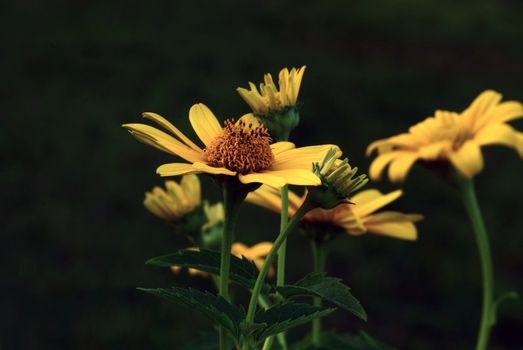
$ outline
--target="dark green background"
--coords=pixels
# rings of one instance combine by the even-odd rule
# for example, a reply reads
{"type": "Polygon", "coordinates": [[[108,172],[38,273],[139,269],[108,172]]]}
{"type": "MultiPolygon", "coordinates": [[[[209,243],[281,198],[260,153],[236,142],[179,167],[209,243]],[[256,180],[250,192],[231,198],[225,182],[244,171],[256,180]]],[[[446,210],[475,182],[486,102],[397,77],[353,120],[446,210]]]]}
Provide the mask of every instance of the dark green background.
{"type": "MultiPolygon", "coordinates": [[[[335,142],[343,148],[353,164],[368,169],[365,147],[373,140],[401,132],[439,108],[462,110],[482,90],[493,87],[510,99],[523,100],[523,7],[520,1],[304,1],[222,2],[214,1],[116,2],[70,1],[59,3],[27,0],[0,4],[1,109],[1,238],[2,275],[0,337],[0,349],[177,349],[200,330],[211,328],[207,320],[188,309],[136,292],[135,286],[195,285],[212,288],[207,281],[172,276],[168,271],[144,266],[145,259],[183,247],[184,242],[142,208],[143,193],[163,181],[155,175],[155,167],[173,159],[168,155],[134,141],[119,125],[139,121],[142,110],[161,113],[194,138],[187,121],[188,108],[195,102],[205,102],[221,120],[248,112],[247,105],[236,95],[235,88],[261,79],[264,72],[277,73],[281,67],[308,65],[300,94],[302,122],[291,138],[299,145],[335,142]]],[[[416,167],[403,187],[406,194],[393,208],[425,214],[426,220],[419,225],[420,237],[417,242],[406,242],[374,236],[340,238],[328,265],[331,274],[343,278],[369,312],[367,324],[340,310],[323,323],[340,331],[364,330],[399,349],[473,349],[481,305],[481,276],[473,236],[457,196],[427,171],[416,167]]],[[[491,237],[498,292],[514,289],[522,291],[523,250],[522,185],[523,164],[514,151],[501,148],[485,149],[486,168],[477,178],[478,192],[491,237]]],[[[521,301],[504,304],[492,340],[492,349],[515,349],[523,347],[523,307],[521,301]]],[[[266,211],[246,204],[240,221],[238,237],[247,244],[276,237],[278,217],[266,211]],[[268,222],[267,227],[249,227],[251,220],[268,222]]],[[[289,278],[294,280],[306,274],[311,263],[307,243],[298,233],[290,237],[289,278]]],[[[205,177],[205,196],[217,200],[220,191],[205,177]]],[[[372,185],[386,191],[397,188],[385,181],[372,185]]]]}

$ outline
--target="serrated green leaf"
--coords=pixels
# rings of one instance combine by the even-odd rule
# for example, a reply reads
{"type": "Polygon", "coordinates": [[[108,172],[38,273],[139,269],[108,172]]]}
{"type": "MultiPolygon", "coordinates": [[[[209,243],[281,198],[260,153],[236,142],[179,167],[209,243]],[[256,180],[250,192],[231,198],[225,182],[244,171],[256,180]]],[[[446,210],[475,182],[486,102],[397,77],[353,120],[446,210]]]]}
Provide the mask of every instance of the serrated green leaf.
{"type": "MultiPolygon", "coordinates": [[[[208,272],[219,276],[220,266],[220,252],[206,249],[200,249],[200,251],[189,250],[185,249],[172,254],[156,257],[148,260],[146,264],[163,267],[169,267],[174,265],[186,267],[208,272]]],[[[256,281],[259,271],[253,262],[245,258],[241,258],[231,255],[230,275],[230,279],[248,289],[252,289],[256,281]]]]}
{"type": "Polygon", "coordinates": [[[254,322],[260,324],[266,324],[266,327],[260,332],[257,335],[258,340],[262,340],[269,336],[277,334],[310,321],[316,318],[326,316],[335,310],[335,308],[329,308],[314,306],[307,304],[299,303],[290,301],[292,302],[283,302],[275,305],[266,310],[261,310],[256,313],[254,322]]]}
{"type": "Polygon", "coordinates": [[[323,273],[312,272],[293,285],[286,285],[281,287],[277,287],[277,291],[286,298],[292,298],[302,296],[316,296],[334,304],[339,307],[344,309],[352,313],[361,319],[367,321],[367,315],[360,303],[350,292],[350,288],[341,282],[341,279],[332,277],[328,277],[323,273]]]}
{"type": "Polygon", "coordinates": [[[240,324],[246,316],[244,310],[230,303],[222,297],[208,292],[202,292],[198,290],[190,288],[186,288],[172,287],[171,289],[155,288],[157,289],[137,288],[140,290],[169,300],[178,302],[188,307],[205,315],[214,322],[224,327],[230,334],[233,338],[238,339],[240,332],[240,324]]]}

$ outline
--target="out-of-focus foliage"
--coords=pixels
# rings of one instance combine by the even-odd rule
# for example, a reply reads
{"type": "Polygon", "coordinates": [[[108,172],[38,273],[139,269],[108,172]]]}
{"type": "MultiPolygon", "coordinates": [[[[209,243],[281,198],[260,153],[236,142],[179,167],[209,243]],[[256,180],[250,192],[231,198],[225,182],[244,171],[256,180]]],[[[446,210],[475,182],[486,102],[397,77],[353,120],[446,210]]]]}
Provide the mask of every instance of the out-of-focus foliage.
{"type": "MultiPolygon", "coordinates": [[[[504,93],[507,99],[523,100],[523,47],[522,4],[518,1],[358,1],[242,2],[175,1],[130,3],[78,1],[53,3],[29,0],[0,4],[2,42],[0,46],[2,121],[0,143],[2,151],[1,181],[3,282],[0,297],[0,348],[5,349],[154,349],[177,348],[212,325],[189,310],[137,292],[135,286],[197,285],[213,290],[210,280],[193,279],[144,265],[147,258],[172,252],[188,244],[142,207],[143,192],[163,182],[154,173],[157,166],[172,159],[166,154],[136,143],[120,126],[123,122],[138,121],[143,110],[161,113],[188,134],[187,111],[194,102],[206,102],[220,118],[237,117],[249,110],[234,89],[251,81],[259,81],[265,72],[277,73],[281,67],[308,65],[300,91],[301,123],[291,136],[298,145],[332,143],[342,146],[351,162],[365,171],[369,164],[364,148],[373,140],[396,134],[440,108],[462,110],[475,95],[489,87],[504,93]]],[[[474,344],[481,303],[481,279],[473,235],[455,193],[418,166],[405,184],[405,196],[395,208],[407,212],[419,212],[427,218],[419,224],[420,238],[415,243],[370,236],[339,238],[328,264],[329,275],[342,277],[365,307],[369,321],[365,323],[342,311],[323,318],[324,327],[346,332],[362,329],[388,344],[401,349],[471,348],[474,344]]],[[[479,197],[491,236],[498,291],[522,288],[523,253],[522,185],[523,164],[510,149],[486,149],[486,169],[477,179],[479,197]]],[[[492,335],[491,349],[512,349],[522,344],[523,310],[521,301],[501,305],[498,324],[492,335]]],[[[240,240],[248,244],[273,239],[279,227],[276,215],[246,204],[239,225],[240,240]],[[250,225],[254,220],[268,223],[269,231],[250,225]]],[[[309,244],[296,232],[289,240],[289,280],[296,281],[309,272],[309,244]]],[[[221,193],[204,177],[203,195],[215,201],[221,193]]],[[[386,181],[372,186],[387,192],[395,188],[386,181]]],[[[303,332],[290,332],[292,340],[303,332]]]]}

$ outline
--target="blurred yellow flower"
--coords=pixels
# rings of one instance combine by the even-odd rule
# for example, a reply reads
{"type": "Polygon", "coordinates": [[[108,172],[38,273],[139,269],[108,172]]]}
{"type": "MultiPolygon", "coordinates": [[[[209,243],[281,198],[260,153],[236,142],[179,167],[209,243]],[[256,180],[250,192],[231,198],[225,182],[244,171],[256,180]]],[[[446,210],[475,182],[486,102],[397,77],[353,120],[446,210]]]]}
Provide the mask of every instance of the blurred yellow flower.
{"type": "MultiPolygon", "coordinates": [[[[240,258],[244,257],[247,259],[255,263],[258,268],[261,268],[264,262],[267,255],[272,247],[272,242],[261,242],[251,247],[249,247],[240,242],[232,243],[231,254],[240,258]]],[[[205,277],[209,276],[209,273],[204,271],[198,270],[193,268],[189,268],[188,273],[193,276],[200,276],[205,277]]],[[[177,274],[183,269],[179,266],[171,266],[172,271],[177,274]]],[[[191,247],[189,250],[199,251],[199,248],[191,247]]],[[[274,272],[269,272],[270,274],[274,272]]]]}
{"type": "Polygon", "coordinates": [[[266,128],[260,125],[254,125],[241,119],[235,123],[231,120],[227,120],[223,129],[213,113],[202,103],[192,106],[189,113],[189,119],[193,128],[205,146],[204,150],[191,141],[173,125],[158,114],[146,112],[143,117],[154,121],[172,133],[171,135],[150,126],[142,124],[127,124],[123,125],[132,135],[142,142],[182,158],[189,163],[171,163],[160,166],[156,171],[162,176],[174,176],[188,174],[206,173],[216,175],[237,176],[240,182],[245,184],[254,183],[261,183],[280,188],[286,184],[305,185],[320,185],[320,179],[312,173],[311,163],[319,160],[323,154],[331,145],[324,145],[295,148],[295,144],[288,142],[280,142],[272,144],[266,128]]]}
{"type": "Polygon", "coordinates": [[[204,211],[207,221],[202,227],[202,232],[216,226],[224,221],[224,210],[223,203],[219,202],[211,206],[208,202],[204,202],[204,211]]]}
{"type": "Polygon", "coordinates": [[[168,222],[177,221],[201,205],[201,191],[199,179],[196,175],[184,175],[179,184],[174,181],[165,181],[165,190],[160,187],[154,187],[151,192],[146,192],[143,204],[148,210],[156,216],[168,222]]]}
{"type": "Polygon", "coordinates": [[[289,71],[286,67],[279,72],[279,88],[275,85],[271,74],[264,74],[264,83],[260,83],[259,91],[254,83],[249,82],[250,90],[243,88],[236,89],[240,95],[251,108],[255,114],[263,115],[271,112],[284,110],[287,107],[291,107],[296,105],[297,100],[301,83],[306,66],[302,66],[300,69],[293,68],[289,71]]]}
{"type": "Polygon", "coordinates": [[[506,122],[523,117],[523,107],[521,103],[514,101],[501,102],[502,95],[492,90],[487,90],[478,96],[467,109],[460,113],[437,110],[433,116],[411,127],[407,133],[376,141],[369,145],[366,153],[370,154],[376,149],[379,155],[372,163],[370,169],[370,178],[379,179],[385,167],[389,166],[388,171],[389,178],[394,182],[403,181],[414,163],[419,160],[424,161],[449,161],[457,170],[460,174],[467,178],[471,178],[480,172],[483,167],[483,159],[480,147],[485,145],[498,144],[516,149],[523,158],[523,133],[517,131],[510,126],[506,122]]]}
{"type": "MultiPolygon", "coordinates": [[[[249,247],[239,242],[237,242],[232,245],[231,253],[236,256],[241,258],[242,256],[249,260],[253,261],[260,270],[265,261],[265,259],[272,247],[272,242],[261,242],[251,247],[249,247]]],[[[269,276],[274,273],[272,266],[269,272],[269,276]]]]}
{"type": "MultiPolygon", "coordinates": [[[[313,224],[328,225],[344,231],[351,235],[360,235],[366,233],[370,233],[408,240],[416,240],[418,231],[413,223],[423,219],[422,215],[412,214],[404,214],[400,212],[392,211],[375,212],[394,201],[402,195],[402,191],[398,190],[385,195],[374,189],[369,189],[360,192],[351,198],[352,204],[341,204],[332,209],[325,209],[317,208],[307,213],[302,220],[305,223],[313,224]]],[[[247,201],[261,206],[278,213],[281,213],[281,200],[279,192],[267,186],[263,186],[248,195],[247,201]]],[[[301,197],[289,190],[289,217],[292,217],[304,201],[306,194],[301,197]]]]}

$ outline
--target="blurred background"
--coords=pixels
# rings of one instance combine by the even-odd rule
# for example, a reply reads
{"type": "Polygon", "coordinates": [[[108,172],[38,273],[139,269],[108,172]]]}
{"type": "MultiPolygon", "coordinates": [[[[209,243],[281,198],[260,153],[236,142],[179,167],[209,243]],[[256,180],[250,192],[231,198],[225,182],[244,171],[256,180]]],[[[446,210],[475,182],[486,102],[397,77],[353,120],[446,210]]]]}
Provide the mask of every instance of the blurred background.
{"type": "MultiPolygon", "coordinates": [[[[139,3],[79,1],[47,2],[26,0],[1,3],[1,134],[2,164],[0,168],[2,229],[0,249],[3,265],[0,301],[0,349],[176,349],[201,331],[212,329],[209,321],[189,309],[135,291],[136,286],[192,285],[213,290],[210,282],[143,265],[146,259],[187,246],[184,241],[142,207],[144,192],[163,182],[155,173],[156,166],[173,160],[169,155],[136,142],[120,125],[141,120],[141,111],[161,113],[188,134],[194,136],[186,118],[191,104],[204,101],[221,120],[248,112],[248,107],[239,97],[234,88],[260,81],[266,71],[277,75],[280,68],[307,65],[300,95],[302,123],[290,137],[297,144],[339,143],[353,163],[366,172],[370,163],[364,152],[370,141],[401,132],[439,108],[461,111],[485,88],[497,89],[508,99],[523,100],[523,4],[519,1],[452,1],[448,0],[251,2],[172,1],[139,3]]],[[[362,330],[399,349],[471,349],[475,343],[481,303],[481,277],[474,237],[456,193],[421,167],[416,167],[403,187],[405,194],[392,208],[425,215],[416,243],[375,236],[339,237],[328,263],[330,274],[344,279],[370,315],[367,324],[340,310],[323,320],[324,325],[344,333],[362,330]]],[[[521,184],[523,163],[512,149],[491,147],[485,150],[486,168],[477,178],[478,195],[490,234],[498,292],[523,289],[523,189],[521,184]]],[[[519,349],[523,347],[523,307],[521,301],[503,303],[490,349],[519,349]]],[[[278,228],[278,216],[251,205],[244,205],[238,236],[246,244],[273,239],[278,228]],[[268,223],[262,228],[248,226],[254,217],[268,223]]],[[[295,280],[306,274],[311,263],[308,242],[296,232],[289,240],[289,280],[295,280]]],[[[218,201],[221,192],[208,178],[202,177],[205,196],[218,201]]],[[[385,191],[397,188],[385,180],[371,185],[385,191]]],[[[305,327],[290,333],[292,339],[309,330],[305,327]]]]}

